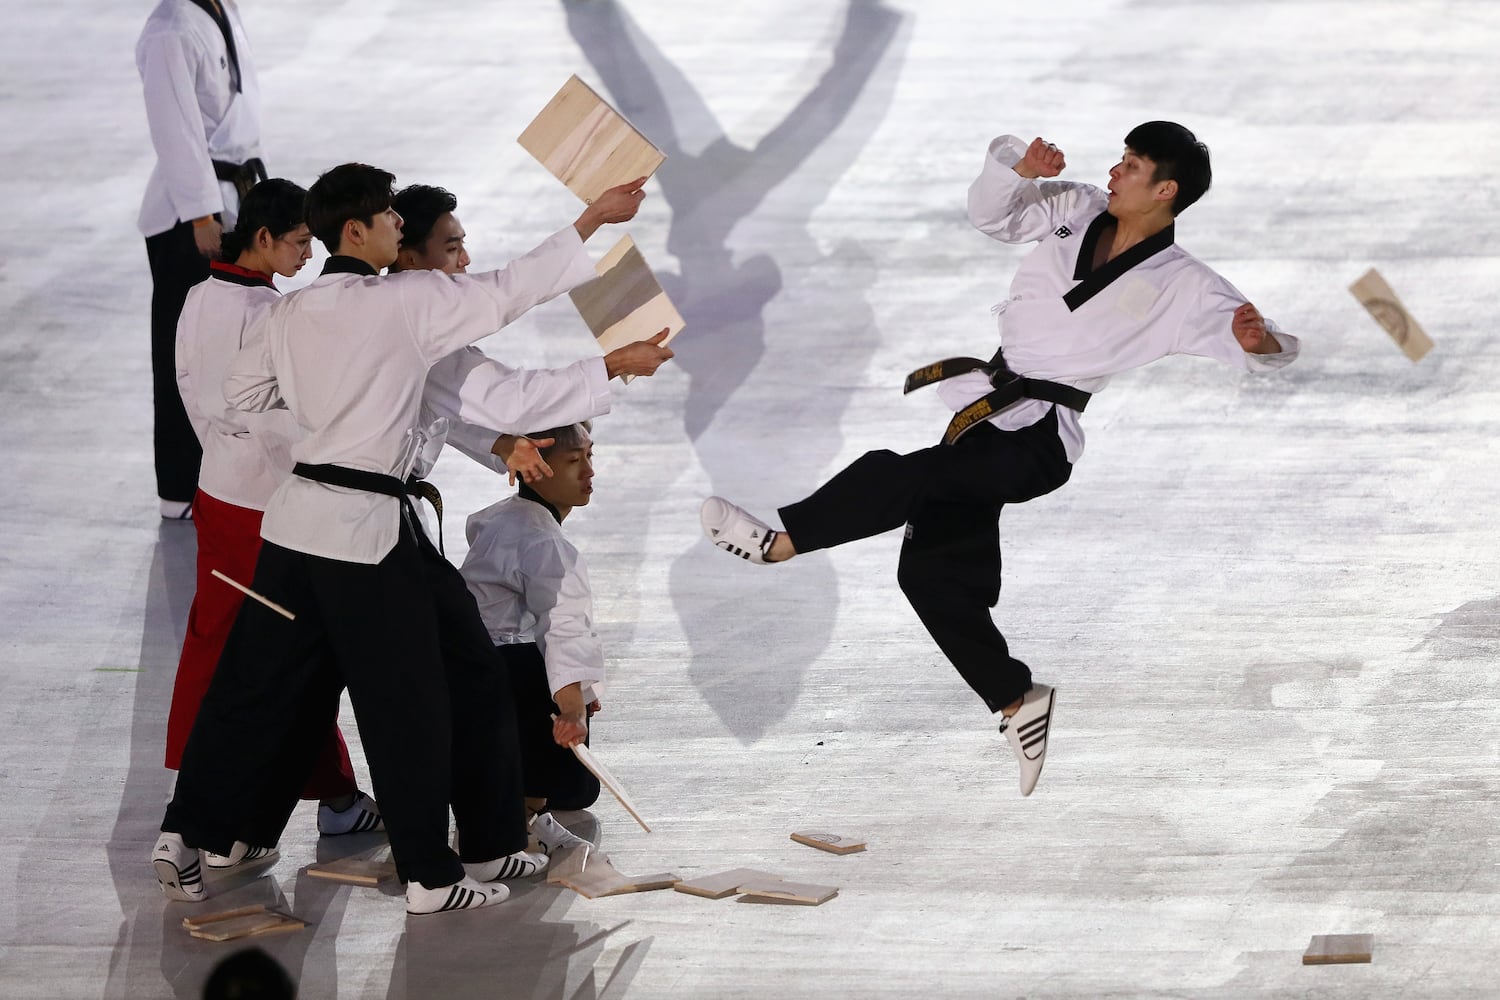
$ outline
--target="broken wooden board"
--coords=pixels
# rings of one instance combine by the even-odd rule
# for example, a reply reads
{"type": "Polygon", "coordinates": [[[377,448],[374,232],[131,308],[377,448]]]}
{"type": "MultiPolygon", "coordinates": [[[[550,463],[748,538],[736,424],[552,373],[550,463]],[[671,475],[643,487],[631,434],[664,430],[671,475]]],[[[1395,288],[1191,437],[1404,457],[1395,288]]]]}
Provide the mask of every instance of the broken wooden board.
{"type": "Polygon", "coordinates": [[[587,745],[578,743],[571,748],[579,760],[619,802],[646,832],[652,832],[649,826],[643,819],[628,795],[615,777],[598,760],[587,745]]]}
{"type": "Polygon", "coordinates": [[[605,190],[653,174],[666,156],[580,78],[573,74],[517,139],[518,143],[586,204],[592,204],[605,190]]]}
{"type": "Polygon", "coordinates": [[[368,887],[377,887],[386,882],[395,880],[397,876],[395,863],[387,861],[376,861],[354,857],[348,857],[308,866],[305,871],[310,877],[346,884],[368,887]]]}
{"type": "Polygon", "coordinates": [[[741,885],[739,902],[752,903],[813,906],[820,905],[838,894],[839,887],[789,882],[778,880],[770,882],[748,882],[741,885]]]}
{"type": "Polygon", "coordinates": [[[868,844],[864,841],[829,833],[807,831],[790,833],[790,840],[824,851],[840,855],[855,853],[865,851],[868,844]]]}
{"type": "Polygon", "coordinates": [[[751,884],[762,886],[783,881],[780,877],[774,874],[747,868],[739,868],[696,878],[689,880],[680,881],[673,887],[678,891],[713,899],[721,899],[739,892],[742,885],[751,884]]]}
{"type": "Polygon", "coordinates": [[[258,903],[244,906],[228,910],[209,913],[196,914],[182,918],[182,926],[189,931],[200,929],[214,923],[246,916],[264,913],[268,909],[265,903],[258,903]]]}
{"type": "Polygon", "coordinates": [[[1434,346],[1433,342],[1402,304],[1394,291],[1381,275],[1373,268],[1350,286],[1350,290],[1413,362],[1421,360],[1434,346]]]}
{"type": "Polygon", "coordinates": [[[1302,964],[1309,965],[1370,963],[1372,959],[1373,934],[1341,934],[1337,935],[1313,935],[1309,946],[1302,956],[1302,964]]]}
{"type": "MultiPolygon", "coordinates": [[[[598,278],[573,288],[568,294],[604,354],[634,342],[648,339],[666,329],[668,343],[684,328],[685,322],[659,283],[630,236],[626,235],[596,264],[598,278]]],[[[625,376],[627,383],[634,376],[625,376]]]]}
{"type": "Polygon", "coordinates": [[[293,915],[276,910],[264,909],[260,912],[213,921],[189,930],[190,936],[211,941],[222,941],[292,932],[306,928],[307,924],[293,915]]]}

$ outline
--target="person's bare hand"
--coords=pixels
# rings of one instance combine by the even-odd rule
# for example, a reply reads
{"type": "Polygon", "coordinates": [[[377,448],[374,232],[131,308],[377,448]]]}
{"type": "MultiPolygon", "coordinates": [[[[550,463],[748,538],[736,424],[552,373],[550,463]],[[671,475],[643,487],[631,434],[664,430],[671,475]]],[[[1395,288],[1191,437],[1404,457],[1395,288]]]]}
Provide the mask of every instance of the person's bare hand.
{"type": "Polygon", "coordinates": [[[217,257],[220,252],[222,235],[222,226],[218,219],[210,217],[207,221],[194,223],[192,227],[194,239],[198,252],[205,257],[212,259],[217,257]]]}
{"type": "Polygon", "coordinates": [[[523,483],[533,483],[553,475],[553,471],[540,453],[542,449],[550,446],[555,442],[554,438],[532,439],[517,436],[514,440],[509,455],[505,456],[509,483],[514,486],[518,476],[523,483]]]}
{"type": "Polygon", "coordinates": [[[587,240],[601,225],[622,223],[634,218],[645,195],[642,186],[648,178],[643,176],[632,181],[605,190],[586,208],[574,224],[582,239],[587,240]]]}
{"type": "Polygon", "coordinates": [[[1268,354],[1279,353],[1280,345],[1268,331],[1264,319],[1253,304],[1245,303],[1235,311],[1232,321],[1232,331],[1241,348],[1247,353],[1268,354]]]}
{"type": "Polygon", "coordinates": [[[1031,143],[1021,161],[1016,164],[1014,169],[1017,174],[1028,179],[1056,177],[1065,169],[1066,165],[1064,154],[1057,146],[1038,137],[1031,143]]]}
{"type": "Polygon", "coordinates": [[[663,344],[669,334],[669,329],[664,329],[648,339],[627,344],[608,353],[605,358],[607,377],[612,378],[618,375],[652,375],[666,361],[674,357],[674,352],[663,344]]]}
{"type": "Polygon", "coordinates": [[[587,708],[583,700],[581,683],[576,682],[559,689],[554,695],[554,700],[560,711],[553,716],[553,739],[559,746],[569,748],[584,741],[588,733],[587,724],[587,708]]]}

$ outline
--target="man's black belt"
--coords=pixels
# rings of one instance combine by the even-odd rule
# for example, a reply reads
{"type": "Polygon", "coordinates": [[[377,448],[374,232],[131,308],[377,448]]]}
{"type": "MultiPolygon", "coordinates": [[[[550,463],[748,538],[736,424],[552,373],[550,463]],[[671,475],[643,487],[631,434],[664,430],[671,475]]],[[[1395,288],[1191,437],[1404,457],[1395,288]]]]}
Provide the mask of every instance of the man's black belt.
{"type": "Polygon", "coordinates": [[[1021,376],[1006,366],[1002,350],[998,350],[990,361],[967,357],[945,359],[916,370],[907,376],[903,390],[904,394],[920,388],[977,370],[987,373],[994,390],[955,414],[946,428],[943,440],[945,444],[953,444],[972,427],[1022,398],[1036,399],[1062,405],[1079,412],[1084,411],[1091,394],[1064,384],[1021,376]]]}
{"type": "Polygon", "coordinates": [[[237,195],[241,200],[259,182],[266,179],[268,175],[261,159],[257,157],[238,164],[215,160],[212,163],[216,178],[221,181],[227,181],[234,185],[237,195]]]}
{"type": "Polygon", "coordinates": [[[416,523],[420,525],[412,500],[413,496],[425,499],[433,506],[438,522],[438,548],[444,556],[442,537],[442,498],[437,488],[429,482],[412,477],[404,481],[393,476],[329,464],[310,465],[296,462],[292,471],[299,477],[328,485],[397,497],[416,523]]]}

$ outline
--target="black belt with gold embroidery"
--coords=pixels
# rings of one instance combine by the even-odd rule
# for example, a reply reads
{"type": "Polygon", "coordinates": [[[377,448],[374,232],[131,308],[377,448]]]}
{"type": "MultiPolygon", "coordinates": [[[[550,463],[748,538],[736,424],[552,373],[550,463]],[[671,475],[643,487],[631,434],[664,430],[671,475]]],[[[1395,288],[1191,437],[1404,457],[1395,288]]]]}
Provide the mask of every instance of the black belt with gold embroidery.
{"type": "Polygon", "coordinates": [[[1091,394],[1064,384],[1021,376],[1010,369],[1005,363],[1002,350],[998,350],[989,362],[970,357],[948,358],[923,367],[908,375],[903,389],[904,393],[974,371],[983,371],[988,375],[994,390],[955,414],[946,428],[943,440],[945,444],[953,444],[972,427],[1022,398],[1030,398],[1054,403],[1081,412],[1085,409],[1091,394]]]}
{"type": "Polygon", "coordinates": [[[328,485],[397,497],[410,512],[415,522],[420,524],[410,498],[417,497],[425,499],[432,505],[438,520],[438,549],[444,554],[442,540],[442,498],[437,488],[429,482],[411,477],[404,482],[393,476],[329,464],[310,465],[296,462],[292,471],[299,477],[328,485]]]}

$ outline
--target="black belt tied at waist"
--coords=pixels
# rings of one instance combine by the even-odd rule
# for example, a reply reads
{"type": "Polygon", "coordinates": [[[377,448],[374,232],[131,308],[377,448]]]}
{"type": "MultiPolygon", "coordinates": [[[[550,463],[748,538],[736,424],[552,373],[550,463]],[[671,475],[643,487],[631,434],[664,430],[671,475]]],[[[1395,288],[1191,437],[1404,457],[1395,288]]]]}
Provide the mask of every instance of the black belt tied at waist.
{"type": "Polygon", "coordinates": [[[1005,362],[1002,348],[987,362],[971,357],[948,358],[920,368],[907,376],[902,394],[977,370],[987,373],[994,390],[955,414],[944,431],[943,443],[951,445],[975,425],[1023,398],[1037,399],[1061,405],[1083,413],[1091,394],[1064,384],[1021,376],[1010,369],[1005,362]]]}
{"type": "Polygon", "coordinates": [[[212,163],[217,180],[231,182],[239,198],[243,199],[248,192],[259,182],[266,179],[268,175],[261,159],[257,157],[238,164],[215,160],[212,163]]]}
{"type": "Polygon", "coordinates": [[[445,556],[442,539],[442,500],[440,492],[432,483],[412,477],[404,481],[393,476],[329,464],[310,465],[296,462],[292,471],[294,475],[316,482],[339,487],[386,495],[398,498],[414,520],[419,524],[411,498],[418,497],[425,499],[432,505],[438,520],[438,549],[445,556]]]}

